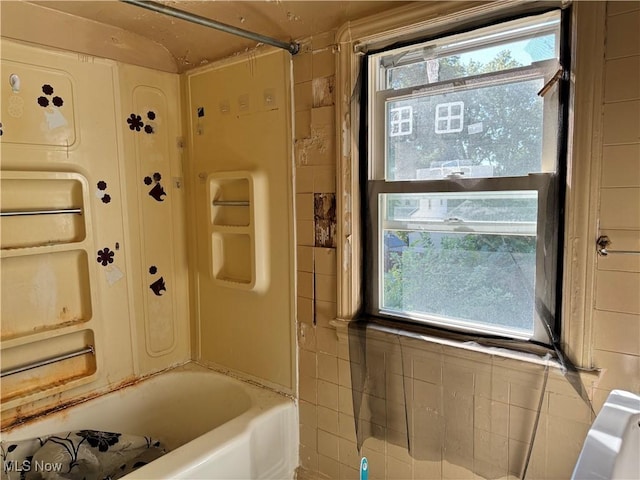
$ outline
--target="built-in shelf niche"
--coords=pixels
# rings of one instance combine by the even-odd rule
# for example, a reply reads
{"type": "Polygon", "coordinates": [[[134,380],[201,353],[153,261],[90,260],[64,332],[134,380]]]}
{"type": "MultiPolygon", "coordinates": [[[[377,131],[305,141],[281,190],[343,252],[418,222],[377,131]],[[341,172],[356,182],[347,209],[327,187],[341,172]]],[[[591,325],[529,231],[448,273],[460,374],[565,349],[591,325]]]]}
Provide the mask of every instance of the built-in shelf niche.
{"type": "Polygon", "coordinates": [[[34,334],[39,332],[53,330],[88,321],[92,315],[88,259],[85,251],[81,250],[64,251],[10,257],[1,259],[2,269],[0,273],[2,288],[0,292],[3,311],[2,326],[0,336],[2,341],[34,334]]]}
{"type": "Polygon", "coordinates": [[[95,344],[94,332],[88,329],[57,335],[53,335],[37,341],[15,345],[2,349],[0,353],[3,375],[0,380],[0,386],[3,393],[3,403],[17,401],[22,397],[53,388],[86,382],[96,373],[97,365],[95,352],[92,348],[95,344]],[[11,373],[15,369],[19,373],[11,373]],[[43,365],[29,368],[39,364],[43,365]]]}
{"type": "Polygon", "coordinates": [[[70,172],[3,171],[0,179],[1,209],[0,270],[2,313],[0,354],[2,369],[3,410],[19,406],[25,398],[36,399],[94,380],[96,371],[95,344],[93,314],[95,307],[94,295],[91,287],[94,283],[90,260],[94,260],[95,251],[93,243],[88,182],[82,174],[70,172]],[[38,365],[34,368],[21,369],[26,365],[38,365]],[[47,363],[52,357],[59,360],[47,363]]]}
{"type": "Polygon", "coordinates": [[[65,178],[53,173],[51,177],[29,178],[22,176],[6,178],[13,172],[4,172],[0,183],[2,231],[0,237],[0,248],[5,249],[54,245],[81,242],[86,236],[84,212],[83,185],[79,178],[65,178]]]}
{"type": "Polygon", "coordinates": [[[211,275],[215,282],[225,287],[249,290],[259,290],[264,288],[267,276],[264,252],[264,244],[266,237],[266,223],[264,219],[266,203],[264,176],[257,172],[237,171],[235,172],[217,172],[209,175],[207,182],[209,188],[208,205],[210,216],[210,231],[211,275]]]}

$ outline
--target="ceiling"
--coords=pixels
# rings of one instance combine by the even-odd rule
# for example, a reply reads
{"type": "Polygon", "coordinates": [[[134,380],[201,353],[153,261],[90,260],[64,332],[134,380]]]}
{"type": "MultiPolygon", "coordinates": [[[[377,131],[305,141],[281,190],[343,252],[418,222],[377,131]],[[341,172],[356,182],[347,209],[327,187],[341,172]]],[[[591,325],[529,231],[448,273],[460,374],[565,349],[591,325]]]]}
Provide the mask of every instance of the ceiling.
{"type": "MultiPolygon", "coordinates": [[[[181,72],[255,47],[256,42],[116,1],[36,1],[32,2],[22,2],[21,9],[6,9],[8,15],[33,17],[36,10],[39,14],[64,15],[62,24],[68,26],[71,16],[108,26],[146,39],[165,48],[174,59],[177,71],[181,72]]],[[[405,1],[294,1],[279,0],[250,1],[185,1],[164,1],[160,3],[240,28],[252,31],[284,41],[299,40],[338,28],[348,21],[360,18],[409,3],[405,1]]],[[[6,29],[11,37],[25,40],[26,32],[16,32],[15,22],[8,19],[2,23],[3,35],[6,29]]],[[[52,27],[51,46],[61,41],[53,37],[56,33],[52,27]]],[[[5,4],[14,2],[1,1],[5,16],[5,4]]],[[[33,32],[39,38],[43,37],[43,32],[33,32]]],[[[100,29],[93,29],[97,35],[100,29]]],[[[34,29],[33,25],[25,28],[34,29]]],[[[65,31],[58,34],[64,36],[65,31]]]]}

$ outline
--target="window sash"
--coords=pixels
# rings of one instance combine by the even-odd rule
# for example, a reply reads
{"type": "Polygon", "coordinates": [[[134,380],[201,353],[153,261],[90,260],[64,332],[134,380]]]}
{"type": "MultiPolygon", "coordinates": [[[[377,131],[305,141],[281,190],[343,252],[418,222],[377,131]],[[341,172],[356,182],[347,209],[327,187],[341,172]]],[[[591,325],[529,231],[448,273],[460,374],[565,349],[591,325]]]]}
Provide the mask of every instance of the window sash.
{"type": "MultiPolygon", "coordinates": [[[[559,67],[559,61],[551,60],[529,66],[472,76],[464,77],[464,84],[461,85],[460,79],[450,80],[397,90],[390,89],[376,91],[372,89],[375,79],[369,83],[369,95],[372,105],[369,116],[370,133],[369,138],[370,178],[380,180],[386,177],[386,165],[387,143],[389,137],[386,105],[394,101],[405,100],[422,96],[430,96],[453,91],[457,92],[542,78],[547,81],[555,74],[559,67]]],[[[555,170],[556,160],[556,146],[553,138],[548,138],[548,128],[544,127],[545,137],[543,143],[543,171],[549,172],[555,170]],[[546,154],[552,151],[554,155],[546,154]]],[[[544,116],[545,122],[557,117],[557,101],[544,101],[544,116]]]]}
{"type": "Polygon", "coordinates": [[[366,235],[371,264],[370,288],[365,303],[367,310],[371,313],[378,316],[411,320],[460,331],[490,334],[525,340],[533,340],[549,343],[548,331],[554,329],[555,313],[555,278],[550,278],[546,272],[554,272],[556,266],[558,211],[556,202],[557,176],[551,172],[518,177],[496,177],[484,179],[468,179],[413,181],[399,181],[369,180],[367,186],[368,218],[366,235]],[[381,194],[390,193],[416,193],[491,192],[517,191],[537,191],[538,206],[537,215],[535,293],[534,330],[531,336],[512,329],[467,321],[459,322],[434,315],[401,315],[381,308],[384,246],[381,241],[383,225],[379,199],[381,194]]]}

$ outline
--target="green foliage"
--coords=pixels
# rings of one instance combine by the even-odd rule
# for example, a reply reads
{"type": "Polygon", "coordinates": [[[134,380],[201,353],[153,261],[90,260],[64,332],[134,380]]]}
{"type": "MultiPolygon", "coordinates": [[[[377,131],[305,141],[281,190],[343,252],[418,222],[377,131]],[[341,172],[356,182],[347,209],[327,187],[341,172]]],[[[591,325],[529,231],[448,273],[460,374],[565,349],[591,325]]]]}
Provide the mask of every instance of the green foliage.
{"type": "Polygon", "coordinates": [[[441,235],[422,232],[419,238],[401,252],[390,252],[384,278],[384,307],[391,310],[417,312],[476,322],[530,329],[533,321],[535,258],[535,238],[494,235],[475,235],[463,234],[441,235]]]}

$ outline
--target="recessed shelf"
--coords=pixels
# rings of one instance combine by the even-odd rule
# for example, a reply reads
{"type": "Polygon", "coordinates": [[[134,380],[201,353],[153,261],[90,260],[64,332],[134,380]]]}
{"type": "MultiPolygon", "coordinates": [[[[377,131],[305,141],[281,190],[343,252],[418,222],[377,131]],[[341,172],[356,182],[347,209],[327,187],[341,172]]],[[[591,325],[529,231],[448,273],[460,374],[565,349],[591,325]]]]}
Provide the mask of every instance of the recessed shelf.
{"type": "Polygon", "coordinates": [[[0,271],[2,287],[1,294],[3,313],[1,336],[2,341],[14,338],[30,335],[47,330],[53,330],[88,321],[92,315],[90,292],[88,288],[89,282],[89,267],[87,254],[83,249],[60,252],[2,258],[0,271]]]}
{"type": "Polygon", "coordinates": [[[35,364],[41,365],[31,369],[23,370],[11,375],[3,376],[0,381],[3,394],[3,402],[11,403],[25,396],[92,376],[96,371],[96,358],[92,351],[79,355],[68,355],[72,353],[85,351],[87,347],[95,345],[94,331],[86,329],[71,333],[50,337],[39,341],[10,348],[3,348],[1,352],[3,371],[21,370],[24,365],[35,364]],[[56,362],[49,362],[45,361],[57,357],[61,359],[56,362]]]}
{"type": "Polygon", "coordinates": [[[0,214],[2,225],[0,244],[1,249],[9,249],[81,242],[86,237],[87,219],[83,210],[86,203],[85,180],[77,174],[47,173],[39,172],[30,175],[26,172],[6,172],[0,182],[2,210],[0,214]]]}
{"type": "Polygon", "coordinates": [[[265,199],[265,176],[255,172],[239,171],[237,172],[217,172],[208,176],[210,220],[210,230],[211,276],[217,284],[227,287],[248,290],[259,290],[265,286],[266,271],[263,242],[256,242],[257,235],[267,238],[264,231],[265,199]]]}

